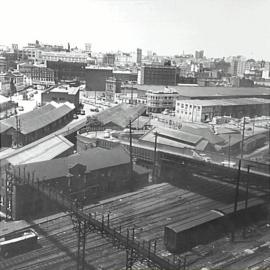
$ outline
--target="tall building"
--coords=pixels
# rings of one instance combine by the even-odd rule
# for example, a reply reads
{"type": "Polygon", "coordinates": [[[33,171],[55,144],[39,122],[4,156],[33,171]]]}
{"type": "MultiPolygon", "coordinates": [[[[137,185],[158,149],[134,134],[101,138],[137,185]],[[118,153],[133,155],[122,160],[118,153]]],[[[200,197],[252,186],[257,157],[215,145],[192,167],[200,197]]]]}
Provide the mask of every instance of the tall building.
{"type": "Polygon", "coordinates": [[[195,51],[195,58],[198,59],[203,59],[204,55],[204,50],[199,50],[201,51],[195,51]]]}
{"type": "Polygon", "coordinates": [[[240,56],[236,56],[238,57],[233,57],[233,58],[230,63],[231,65],[229,71],[229,72],[232,76],[236,76],[243,77],[246,69],[246,62],[244,58],[240,56]]]}
{"type": "Polygon", "coordinates": [[[264,66],[264,68],[262,72],[262,78],[265,79],[270,79],[270,62],[266,62],[264,66]]]}
{"type": "Polygon", "coordinates": [[[85,43],[85,52],[87,53],[91,53],[92,48],[92,44],[90,43],[85,43]]]}
{"type": "Polygon", "coordinates": [[[111,77],[113,77],[113,72],[112,68],[108,68],[102,67],[104,68],[92,67],[87,67],[86,66],[85,71],[86,91],[105,91],[106,89],[106,80],[111,77]]]}
{"type": "Polygon", "coordinates": [[[164,66],[154,66],[152,65],[148,66],[144,65],[146,66],[142,66],[141,70],[140,79],[140,84],[153,85],[176,85],[176,67],[164,66]]]}
{"type": "Polygon", "coordinates": [[[54,77],[54,70],[43,66],[38,66],[30,64],[23,63],[18,65],[18,70],[23,74],[29,79],[30,79],[32,85],[33,84],[44,85],[48,86],[53,85],[55,84],[54,77]]]}
{"type": "Polygon", "coordinates": [[[80,81],[85,79],[85,71],[86,63],[75,62],[61,61],[46,61],[47,65],[47,68],[54,70],[54,77],[56,81],[67,80],[80,80],[80,81]]]}
{"type": "Polygon", "coordinates": [[[142,50],[143,49],[137,48],[137,64],[140,65],[141,65],[142,61],[142,50]]]}
{"type": "Polygon", "coordinates": [[[14,52],[18,51],[18,44],[12,44],[12,49],[14,52]]]}
{"type": "Polygon", "coordinates": [[[113,77],[106,79],[106,88],[105,97],[106,101],[110,102],[114,102],[115,100],[115,94],[121,92],[121,80],[117,79],[113,77]]]}
{"type": "Polygon", "coordinates": [[[7,71],[7,65],[5,57],[1,57],[0,55],[0,73],[3,73],[7,71]]]}
{"type": "Polygon", "coordinates": [[[104,53],[103,60],[103,65],[110,66],[114,66],[115,60],[115,54],[111,53],[106,53],[105,55],[104,53]]]}

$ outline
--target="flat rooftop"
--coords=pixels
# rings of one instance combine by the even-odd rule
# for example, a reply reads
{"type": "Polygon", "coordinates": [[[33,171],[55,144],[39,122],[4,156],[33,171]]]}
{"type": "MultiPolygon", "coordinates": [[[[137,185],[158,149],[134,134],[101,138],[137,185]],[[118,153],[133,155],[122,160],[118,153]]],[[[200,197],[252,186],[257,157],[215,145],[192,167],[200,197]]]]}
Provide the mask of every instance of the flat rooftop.
{"type": "Polygon", "coordinates": [[[61,85],[63,86],[56,87],[50,90],[49,92],[60,93],[66,93],[70,95],[76,95],[79,90],[80,92],[80,87],[71,87],[67,85],[61,85]]]}
{"type": "MultiPolygon", "coordinates": [[[[270,88],[256,87],[249,88],[247,87],[234,88],[226,87],[211,87],[189,86],[184,86],[169,86],[169,88],[179,93],[180,96],[187,97],[196,98],[196,97],[200,98],[205,97],[205,98],[214,97],[221,97],[232,96],[230,97],[239,96],[243,97],[247,96],[249,97],[256,96],[270,96],[270,88]]],[[[150,90],[156,92],[163,91],[166,86],[162,85],[139,85],[137,84],[132,87],[139,90],[146,91],[150,90]]]]}
{"type": "Polygon", "coordinates": [[[213,99],[207,100],[195,99],[189,100],[191,99],[182,99],[178,100],[178,102],[183,103],[187,103],[196,105],[207,106],[230,106],[249,105],[269,104],[270,104],[270,99],[258,98],[236,98],[232,99],[213,99]]]}

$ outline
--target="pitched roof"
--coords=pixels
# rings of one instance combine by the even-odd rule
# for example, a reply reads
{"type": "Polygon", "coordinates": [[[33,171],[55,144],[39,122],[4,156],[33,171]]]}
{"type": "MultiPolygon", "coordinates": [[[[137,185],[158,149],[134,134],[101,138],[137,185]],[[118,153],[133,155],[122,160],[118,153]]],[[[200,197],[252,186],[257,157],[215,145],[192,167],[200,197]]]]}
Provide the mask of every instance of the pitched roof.
{"type": "Polygon", "coordinates": [[[104,125],[111,123],[113,123],[118,126],[124,129],[128,125],[130,120],[133,121],[137,118],[142,114],[143,114],[146,109],[144,105],[140,104],[136,105],[132,105],[123,103],[104,111],[103,111],[96,115],[97,119],[104,125]]]}
{"type": "Polygon", "coordinates": [[[49,160],[53,159],[74,146],[74,144],[69,141],[64,137],[60,135],[56,136],[57,135],[53,135],[41,139],[22,148],[12,153],[6,160],[13,165],[17,165],[24,164],[49,160]]]}
{"type": "Polygon", "coordinates": [[[22,172],[25,167],[26,173],[30,173],[35,172],[35,177],[40,180],[47,179],[53,179],[57,178],[64,177],[69,173],[69,169],[73,167],[77,164],[81,164],[86,166],[86,173],[104,168],[116,166],[129,163],[129,155],[120,147],[116,147],[109,150],[101,148],[96,148],[90,149],[81,153],[75,154],[67,157],[46,161],[31,163],[14,167],[17,174],[19,173],[19,167],[22,172]]]}
{"type": "Polygon", "coordinates": [[[0,134],[5,132],[10,129],[13,128],[11,125],[4,123],[0,121],[0,134]]]}
{"type": "Polygon", "coordinates": [[[148,132],[140,138],[140,140],[154,142],[155,138],[155,137],[154,133],[157,132],[162,136],[158,136],[158,141],[157,139],[158,144],[162,144],[171,146],[183,148],[188,146],[192,148],[196,146],[203,138],[200,136],[194,135],[184,132],[167,128],[156,127],[148,132]],[[171,140],[170,138],[174,138],[176,140],[171,140]]]}
{"type": "Polygon", "coordinates": [[[8,98],[2,95],[0,95],[0,104],[8,102],[10,100],[8,98]]]}
{"type": "Polygon", "coordinates": [[[224,139],[215,134],[207,127],[199,127],[188,125],[183,124],[183,125],[180,130],[191,134],[197,135],[202,137],[208,141],[212,144],[219,144],[224,142],[224,139]]]}
{"type": "MultiPolygon", "coordinates": [[[[40,129],[52,123],[61,118],[73,110],[73,108],[65,104],[64,104],[57,108],[50,104],[41,107],[42,108],[23,114],[22,113],[19,117],[21,126],[21,133],[24,134],[28,134],[32,132],[40,129]]],[[[10,118],[2,121],[5,124],[7,124],[15,128],[16,128],[16,120],[15,116],[10,118]]]]}

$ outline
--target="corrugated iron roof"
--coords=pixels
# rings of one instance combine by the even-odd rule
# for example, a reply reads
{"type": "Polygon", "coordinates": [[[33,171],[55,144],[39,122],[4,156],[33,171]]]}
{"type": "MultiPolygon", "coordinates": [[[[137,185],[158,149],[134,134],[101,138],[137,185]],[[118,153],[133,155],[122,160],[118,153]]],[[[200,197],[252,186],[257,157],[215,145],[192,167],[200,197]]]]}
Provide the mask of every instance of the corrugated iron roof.
{"type": "Polygon", "coordinates": [[[167,128],[156,127],[141,137],[140,140],[154,142],[155,138],[154,132],[158,132],[161,136],[165,136],[163,137],[158,136],[158,143],[182,148],[187,146],[187,145],[195,147],[203,138],[202,136],[199,136],[180,131],[167,128]],[[170,137],[176,139],[171,141],[170,137]],[[165,137],[167,136],[168,138],[165,137]]]}
{"type": "Polygon", "coordinates": [[[1,121],[0,122],[0,134],[5,132],[10,129],[13,128],[11,125],[4,123],[1,121]]]}
{"type": "MultiPolygon", "coordinates": [[[[19,117],[20,122],[21,126],[21,133],[24,134],[28,134],[32,132],[40,129],[52,123],[61,118],[73,110],[74,109],[69,106],[65,104],[64,104],[57,108],[50,104],[40,107],[42,108],[23,114],[22,113],[19,117]]],[[[3,120],[4,124],[5,124],[9,125],[16,129],[16,120],[15,116],[5,120],[3,120]]]]}
{"type": "Polygon", "coordinates": [[[13,165],[17,165],[24,164],[49,160],[53,159],[74,146],[74,144],[69,141],[64,137],[60,135],[54,135],[46,138],[46,140],[35,142],[24,147],[13,153],[7,160],[7,161],[13,165]]]}
{"type": "Polygon", "coordinates": [[[25,168],[26,173],[32,173],[34,170],[36,179],[38,178],[39,180],[52,179],[64,177],[69,173],[69,169],[73,167],[77,164],[81,164],[87,167],[86,169],[86,173],[104,168],[117,166],[123,164],[129,164],[129,154],[124,151],[121,147],[116,147],[109,150],[101,148],[96,148],[90,149],[81,153],[62,158],[46,161],[27,164],[14,167],[17,174],[19,173],[19,167],[22,173],[23,168],[25,168]]]}
{"type": "Polygon", "coordinates": [[[103,111],[96,115],[97,119],[104,125],[111,123],[112,123],[124,129],[128,125],[130,120],[133,121],[141,115],[146,109],[146,108],[143,104],[133,105],[122,103],[107,110],[103,111]]]}
{"type": "Polygon", "coordinates": [[[201,136],[212,144],[219,144],[224,142],[224,139],[213,133],[210,129],[205,127],[203,128],[183,124],[183,125],[180,130],[185,132],[188,133],[196,135],[201,136]]]}

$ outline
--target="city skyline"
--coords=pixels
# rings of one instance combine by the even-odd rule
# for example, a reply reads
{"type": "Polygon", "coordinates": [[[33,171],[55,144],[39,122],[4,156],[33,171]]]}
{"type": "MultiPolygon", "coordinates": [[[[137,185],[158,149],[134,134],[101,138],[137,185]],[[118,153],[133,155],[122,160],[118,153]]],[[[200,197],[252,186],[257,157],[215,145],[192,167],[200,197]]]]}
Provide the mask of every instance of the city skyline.
{"type": "Polygon", "coordinates": [[[13,10],[15,3],[5,2],[1,3],[3,10],[12,10],[12,17],[9,12],[3,12],[2,20],[9,23],[1,32],[1,44],[10,45],[15,42],[24,47],[27,43],[37,40],[45,43],[66,45],[69,41],[72,47],[76,46],[83,48],[85,43],[92,43],[92,50],[105,52],[121,50],[126,51],[135,51],[137,47],[142,48],[145,55],[148,50],[154,51],[159,55],[171,55],[182,54],[183,51],[194,54],[195,50],[204,50],[207,57],[226,57],[236,55],[242,55],[248,58],[270,60],[270,33],[266,31],[268,12],[270,8],[270,0],[250,1],[239,1],[225,0],[215,1],[211,0],[197,1],[156,0],[126,0],[101,0],[55,1],[49,0],[40,7],[37,1],[29,0],[15,1],[17,10],[13,10]]]}

